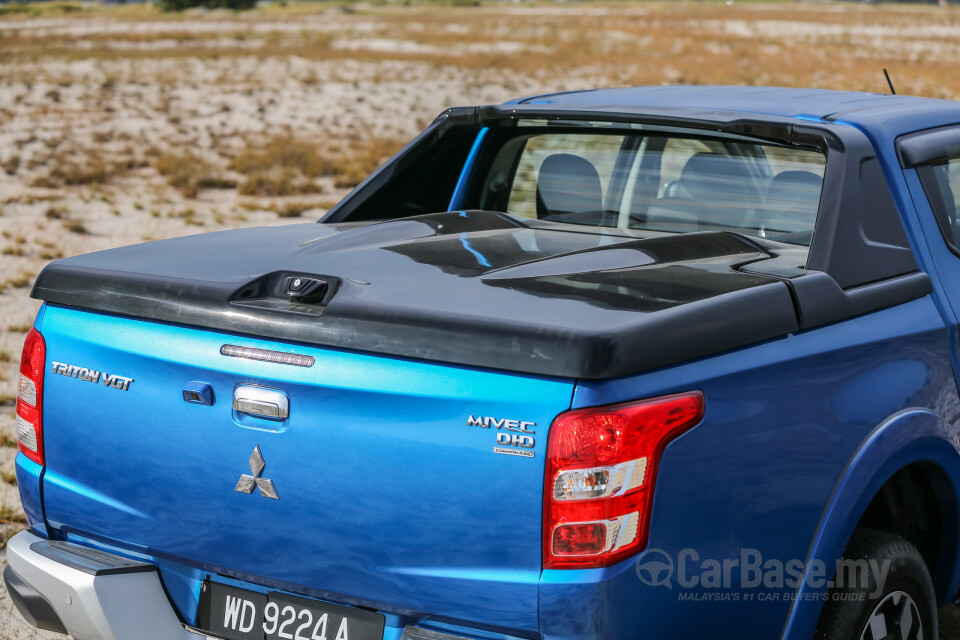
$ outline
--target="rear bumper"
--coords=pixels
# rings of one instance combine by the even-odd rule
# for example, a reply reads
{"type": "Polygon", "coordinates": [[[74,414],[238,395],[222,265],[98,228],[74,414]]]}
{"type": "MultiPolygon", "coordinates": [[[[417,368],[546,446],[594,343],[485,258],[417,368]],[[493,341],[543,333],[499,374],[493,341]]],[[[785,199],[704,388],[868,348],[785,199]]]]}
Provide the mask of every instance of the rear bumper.
{"type": "Polygon", "coordinates": [[[69,634],[77,640],[201,640],[202,636],[191,633],[184,628],[174,611],[161,585],[156,568],[152,565],[73,544],[48,541],[25,530],[7,542],[8,566],[4,573],[5,582],[13,600],[23,616],[37,627],[69,634]]]}

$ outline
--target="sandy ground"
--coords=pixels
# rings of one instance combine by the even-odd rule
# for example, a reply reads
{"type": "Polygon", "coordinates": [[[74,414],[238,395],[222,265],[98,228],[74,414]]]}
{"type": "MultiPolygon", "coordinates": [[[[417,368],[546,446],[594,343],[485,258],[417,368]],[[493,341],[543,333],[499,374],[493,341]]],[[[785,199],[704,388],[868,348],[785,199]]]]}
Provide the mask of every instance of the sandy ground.
{"type": "MultiPolygon", "coordinates": [[[[21,344],[39,305],[28,296],[35,274],[54,258],[155,239],[250,225],[272,225],[317,218],[374,167],[448,106],[499,102],[517,95],[628,84],[697,83],[775,84],[883,91],[882,67],[889,67],[901,92],[953,99],[960,97],[960,8],[788,4],[486,4],[474,7],[299,4],[267,7],[239,15],[215,10],[168,17],[146,6],[104,7],[57,4],[0,13],[0,474],[0,522],[22,519],[15,487],[9,483],[15,451],[13,407],[21,344]]],[[[10,600],[0,590],[0,639],[35,637],[10,610],[10,600]]]]}

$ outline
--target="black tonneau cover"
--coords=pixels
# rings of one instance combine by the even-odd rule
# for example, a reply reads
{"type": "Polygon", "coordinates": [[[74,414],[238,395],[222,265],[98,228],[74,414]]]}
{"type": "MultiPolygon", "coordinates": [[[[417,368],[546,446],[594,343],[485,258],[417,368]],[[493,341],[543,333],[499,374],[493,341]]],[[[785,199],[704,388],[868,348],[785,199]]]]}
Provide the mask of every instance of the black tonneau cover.
{"type": "Polygon", "coordinates": [[[787,284],[773,277],[740,271],[736,267],[771,258],[760,246],[733,234],[646,235],[636,239],[593,228],[535,228],[493,212],[453,212],[371,224],[307,224],[220,232],[155,242],[74,257],[52,263],[38,277],[32,296],[55,304],[269,338],[473,366],[565,377],[599,378],[624,375],[731,349],[797,331],[798,320],[787,284]],[[290,276],[318,277],[331,283],[327,296],[313,304],[294,304],[281,292],[283,282],[290,276]]]}
{"type": "Polygon", "coordinates": [[[764,243],[726,232],[627,235],[617,230],[520,220],[494,212],[463,210],[376,223],[301,224],[210,233],[131,246],[59,260],[44,268],[31,295],[53,304],[267,338],[478,367],[571,378],[609,378],[645,371],[764,341],[914,299],[932,291],[928,276],[916,272],[844,291],[829,274],[801,267],[807,248],[764,243]],[[311,303],[294,302],[282,292],[284,283],[297,276],[321,279],[330,284],[325,296],[311,303]]]}

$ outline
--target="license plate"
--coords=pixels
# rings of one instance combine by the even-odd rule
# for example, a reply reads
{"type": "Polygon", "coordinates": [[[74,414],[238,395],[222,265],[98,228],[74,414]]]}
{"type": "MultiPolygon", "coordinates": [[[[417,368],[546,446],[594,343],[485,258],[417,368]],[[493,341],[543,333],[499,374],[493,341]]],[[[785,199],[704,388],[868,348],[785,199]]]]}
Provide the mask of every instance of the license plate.
{"type": "Polygon", "coordinates": [[[275,592],[264,594],[208,581],[203,584],[198,607],[197,628],[213,636],[230,640],[383,640],[384,616],[378,613],[306,599],[275,592]]]}

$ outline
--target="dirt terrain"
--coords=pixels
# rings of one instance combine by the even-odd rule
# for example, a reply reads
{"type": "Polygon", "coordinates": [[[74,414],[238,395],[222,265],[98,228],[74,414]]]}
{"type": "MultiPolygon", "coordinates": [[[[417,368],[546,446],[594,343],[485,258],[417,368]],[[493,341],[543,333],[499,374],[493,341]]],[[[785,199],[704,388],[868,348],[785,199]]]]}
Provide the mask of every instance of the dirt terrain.
{"type": "MultiPolygon", "coordinates": [[[[453,105],[499,102],[517,95],[632,84],[716,83],[799,86],[887,91],[881,69],[888,67],[900,93],[960,99],[960,7],[843,4],[657,3],[493,3],[458,0],[459,6],[413,3],[268,5],[243,14],[215,11],[165,15],[146,5],[104,7],[74,4],[0,5],[0,520],[10,533],[23,525],[13,472],[15,391],[21,344],[39,305],[28,297],[34,277],[47,262],[60,257],[155,239],[250,225],[273,225],[317,217],[442,110],[453,105]]],[[[11,610],[9,599],[0,592],[0,638],[36,637],[11,610]]]]}

